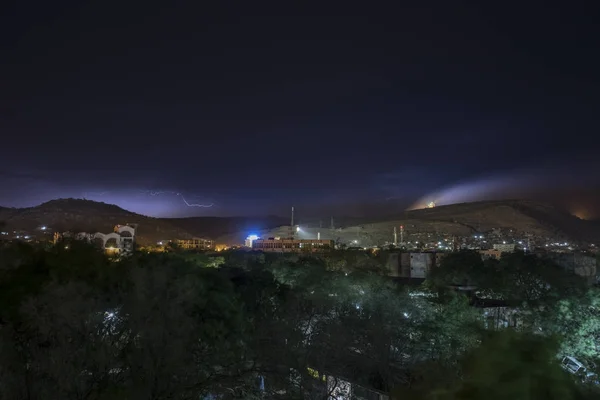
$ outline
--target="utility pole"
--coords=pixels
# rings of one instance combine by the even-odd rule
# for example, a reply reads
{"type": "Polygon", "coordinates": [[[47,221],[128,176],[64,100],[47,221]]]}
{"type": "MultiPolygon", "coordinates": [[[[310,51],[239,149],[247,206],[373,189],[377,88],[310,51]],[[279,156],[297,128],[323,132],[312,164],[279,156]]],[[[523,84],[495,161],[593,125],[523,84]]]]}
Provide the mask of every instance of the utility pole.
{"type": "Polygon", "coordinates": [[[293,239],[294,239],[294,208],[292,205],[291,212],[291,217],[290,234],[290,238],[293,239]]]}

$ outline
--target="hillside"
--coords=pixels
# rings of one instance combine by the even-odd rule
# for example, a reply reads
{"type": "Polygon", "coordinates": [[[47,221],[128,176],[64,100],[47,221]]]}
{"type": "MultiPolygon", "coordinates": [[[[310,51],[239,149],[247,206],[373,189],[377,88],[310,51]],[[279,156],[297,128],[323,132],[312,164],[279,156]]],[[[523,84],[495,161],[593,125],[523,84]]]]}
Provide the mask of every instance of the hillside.
{"type": "MultiPolygon", "coordinates": [[[[600,242],[600,223],[582,220],[561,209],[548,204],[524,200],[505,200],[503,201],[488,201],[439,206],[434,208],[408,211],[386,217],[370,218],[337,218],[336,229],[320,228],[314,224],[303,226],[299,236],[314,237],[320,234],[321,238],[339,240],[349,242],[360,240],[362,244],[369,245],[392,240],[394,227],[405,226],[406,240],[422,240],[423,235],[469,236],[478,232],[488,232],[496,229],[511,230],[516,234],[529,234],[535,236],[581,242],[600,242]]],[[[285,236],[289,231],[284,228],[270,229],[259,232],[264,236],[285,236]]],[[[226,235],[219,240],[227,242],[238,242],[243,239],[243,231],[235,235],[226,235]]]]}
{"type": "MultiPolygon", "coordinates": [[[[495,229],[508,229],[517,232],[572,241],[600,242],[600,226],[598,222],[584,221],[556,207],[538,202],[519,200],[504,200],[457,204],[426,209],[408,211],[385,217],[369,218],[336,218],[336,229],[332,230],[326,227],[319,228],[319,217],[305,218],[306,224],[301,220],[302,232],[298,235],[313,239],[319,232],[323,239],[330,238],[351,242],[360,238],[365,244],[388,241],[392,237],[393,227],[405,226],[407,237],[431,234],[442,235],[468,236],[476,232],[486,232],[495,229]]],[[[0,220],[6,223],[6,230],[33,232],[43,225],[57,232],[67,231],[108,232],[117,224],[138,223],[138,243],[151,244],[161,240],[195,237],[207,237],[223,243],[240,244],[249,233],[256,233],[265,236],[284,236],[289,233],[288,218],[272,216],[261,218],[237,217],[153,218],[131,212],[114,205],[79,199],[61,199],[50,201],[35,207],[25,208],[0,208],[0,220]]]]}
{"type": "Polygon", "coordinates": [[[429,209],[415,210],[407,212],[401,217],[419,220],[436,221],[458,224],[468,227],[474,231],[486,231],[496,228],[512,229],[519,232],[525,232],[542,236],[558,236],[584,241],[600,239],[600,227],[594,222],[582,220],[557,207],[547,204],[534,201],[522,200],[504,200],[502,201],[488,201],[441,206],[429,209]]]}
{"type": "Polygon", "coordinates": [[[79,232],[112,232],[114,226],[118,224],[138,224],[137,239],[140,244],[152,244],[159,240],[174,238],[190,237],[190,234],[164,220],[145,216],[125,210],[115,205],[79,199],[60,199],[47,202],[35,207],[23,208],[0,208],[0,221],[6,222],[6,230],[34,232],[41,226],[47,226],[50,230],[58,232],[70,231],[79,232]]]}

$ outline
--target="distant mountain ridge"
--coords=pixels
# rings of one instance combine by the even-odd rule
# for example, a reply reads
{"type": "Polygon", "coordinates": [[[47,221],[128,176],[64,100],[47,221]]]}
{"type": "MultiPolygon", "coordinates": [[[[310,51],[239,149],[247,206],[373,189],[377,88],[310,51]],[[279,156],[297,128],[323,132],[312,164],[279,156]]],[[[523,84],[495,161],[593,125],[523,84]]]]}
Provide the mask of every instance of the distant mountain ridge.
{"type": "Polygon", "coordinates": [[[475,230],[482,231],[500,227],[514,229],[518,231],[550,236],[555,235],[563,236],[580,241],[600,241],[600,225],[593,221],[582,220],[563,209],[550,204],[531,200],[502,200],[498,201],[484,201],[469,203],[463,203],[405,212],[405,216],[419,219],[436,220],[461,223],[470,226],[475,230]]]}
{"type": "Polygon", "coordinates": [[[41,226],[47,226],[55,231],[62,232],[68,231],[83,232],[111,232],[116,224],[138,224],[137,237],[138,242],[143,245],[149,245],[164,240],[181,239],[195,237],[203,237],[212,238],[245,229],[251,230],[272,228],[286,223],[285,218],[273,217],[260,218],[240,217],[201,217],[179,218],[154,218],[132,212],[112,204],[81,199],[57,199],[46,202],[34,207],[20,208],[10,208],[0,207],[0,221],[6,222],[7,230],[26,231],[33,232],[41,226]]]}
{"type": "MultiPolygon", "coordinates": [[[[80,199],[59,199],[49,201],[34,207],[22,208],[12,208],[0,207],[0,220],[6,223],[7,229],[33,231],[43,224],[56,231],[110,232],[116,224],[138,223],[138,241],[142,244],[152,244],[158,241],[180,238],[201,237],[216,239],[227,237],[238,244],[248,233],[263,232],[289,225],[289,219],[277,216],[255,217],[213,217],[159,218],[149,217],[129,211],[112,204],[80,199]]],[[[540,235],[568,237],[572,240],[600,243],[600,222],[582,220],[561,209],[548,204],[525,200],[505,200],[456,204],[403,212],[385,217],[334,217],[335,228],[350,227],[370,224],[375,229],[388,229],[387,225],[396,222],[423,226],[419,229],[436,231],[451,230],[457,234],[503,228],[540,235]]],[[[330,217],[302,217],[299,223],[329,229],[330,217]]]]}

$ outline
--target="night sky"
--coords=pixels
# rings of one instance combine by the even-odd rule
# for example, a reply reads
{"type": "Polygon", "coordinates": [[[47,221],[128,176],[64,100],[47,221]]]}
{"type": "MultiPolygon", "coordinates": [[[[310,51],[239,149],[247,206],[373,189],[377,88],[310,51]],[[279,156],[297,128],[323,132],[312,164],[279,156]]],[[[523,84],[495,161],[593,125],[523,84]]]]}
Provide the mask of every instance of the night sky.
{"type": "Polygon", "coordinates": [[[600,120],[600,35],[596,11],[576,2],[562,3],[566,8],[551,8],[535,2],[412,2],[413,6],[376,7],[369,2],[330,2],[122,1],[39,1],[17,2],[0,11],[1,54],[0,75],[0,205],[31,206],[57,197],[80,197],[114,203],[130,210],[156,216],[283,214],[292,205],[307,213],[335,207],[339,213],[370,207],[400,209],[431,200],[440,204],[489,198],[528,197],[563,203],[573,211],[594,215],[593,205],[600,203],[600,120]]]}

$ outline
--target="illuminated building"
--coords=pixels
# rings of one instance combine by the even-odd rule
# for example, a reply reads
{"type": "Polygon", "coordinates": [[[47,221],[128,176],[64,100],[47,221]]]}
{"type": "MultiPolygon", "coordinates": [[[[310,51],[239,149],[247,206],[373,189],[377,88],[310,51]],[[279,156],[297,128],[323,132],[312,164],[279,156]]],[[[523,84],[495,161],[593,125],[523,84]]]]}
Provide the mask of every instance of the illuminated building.
{"type": "Polygon", "coordinates": [[[493,249],[496,250],[500,251],[502,253],[511,253],[515,251],[516,245],[513,243],[508,244],[504,243],[500,244],[493,244],[493,249]]]}
{"type": "Polygon", "coordinates": [[[267,252],[278,252],[282,253],[287,252],[320,252],[327,251],[334,248],[334,240],[304,239],[275,239],[277,238],[262,239],[258,238],[252,241],[252,249],[267,252]]]}
{"type": "Polygon", "coordinates": [[[177,245],[182,249],[189,250],[210,250],[214,248],[214,243],[212,240],[199,238],[193,238],[191,239],[180,239],[176,240],[177,245]]]}
{"type": "Polygon", "coordinates": [[[482,259],[486,260],[487,259],[500,259],[502,255],[502,251],[498,249],[488,249],[486,250],[480,250],[479,252],[482,257],[482,259]]]}
{"type": "Polygon", "coordinates": [[[98,232],[92,234],[85,232],[81,232],[74,234],[67,232],[62,234],[54,233],[54,240],[55,244],[60,238],[72,238],[78,240],[82,240],[99,244],[102,249],[111,253],[130,253],[134,251],[135,237],[135,231],[138,226],[122,225],[116,225],[113,232],[106,234],[98,232]]]}
{"type": "Polygon", "coordinates": [[[245,241],[245,246],[249,248],[252,248],[253,246],[253,241],[259,239],[258,235],[252,234],[248,236],[247,237],[245,241]]]}

